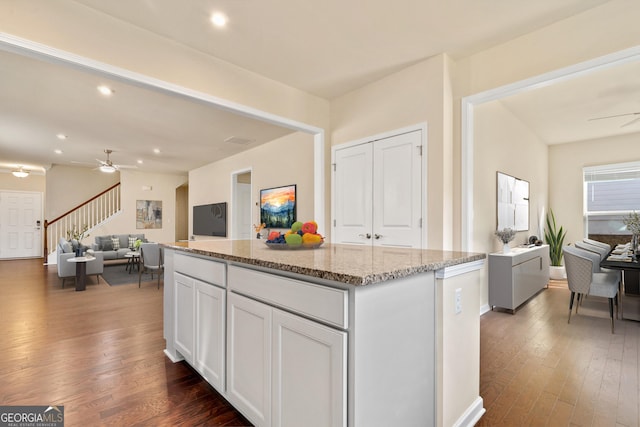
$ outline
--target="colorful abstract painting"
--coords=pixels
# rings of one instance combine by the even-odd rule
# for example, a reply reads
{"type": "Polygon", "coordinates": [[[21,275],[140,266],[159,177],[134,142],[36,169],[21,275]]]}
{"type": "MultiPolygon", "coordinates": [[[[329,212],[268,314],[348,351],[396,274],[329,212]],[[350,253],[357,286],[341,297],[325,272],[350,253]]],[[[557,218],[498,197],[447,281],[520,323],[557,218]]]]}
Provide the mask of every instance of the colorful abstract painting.
{"type": "Polygon", "coordinates": [[[296,221],[296,185],[290,185],[286,186],[260,190],[260,222],[265,224],[267,228],[290,228],[292,224],[296,221]]]}

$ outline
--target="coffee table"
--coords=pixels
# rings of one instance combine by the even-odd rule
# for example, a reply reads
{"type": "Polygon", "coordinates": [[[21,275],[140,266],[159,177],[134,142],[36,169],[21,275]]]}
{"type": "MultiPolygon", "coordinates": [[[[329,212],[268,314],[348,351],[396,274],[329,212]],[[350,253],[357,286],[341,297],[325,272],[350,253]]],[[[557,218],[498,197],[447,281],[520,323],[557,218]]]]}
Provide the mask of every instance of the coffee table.
{"type": "Polygon", "coordinates": [[[76,280],[75,278],[76,291],[84,291],[86,288],[86,263],[93,261],[97,258],[94,257],[86,256],[79,257],[70,258],[66,261],[76,263],[76,280]]]}
{"type": "Polygon", "coordinates": [[[124,257],[129,259],[128,260],[126,267],[126,269],[129,273],[130,274],[135,266],[137,266],[138,272],[140,267],[139,263],[140,259],[140,252],[136,251],[132,251],[125,254],[124,257]]]}

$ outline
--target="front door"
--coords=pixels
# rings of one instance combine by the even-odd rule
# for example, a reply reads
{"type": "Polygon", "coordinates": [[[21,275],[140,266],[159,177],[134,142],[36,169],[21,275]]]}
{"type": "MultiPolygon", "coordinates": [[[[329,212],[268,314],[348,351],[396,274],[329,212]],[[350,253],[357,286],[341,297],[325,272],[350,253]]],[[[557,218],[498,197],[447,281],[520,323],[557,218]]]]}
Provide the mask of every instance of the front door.
{"type": "Polygon", "coordinates": [[[42,193],[34,192],[24,192],[2,191],[0,195],[0,259],[42,257],[42,193]]]}

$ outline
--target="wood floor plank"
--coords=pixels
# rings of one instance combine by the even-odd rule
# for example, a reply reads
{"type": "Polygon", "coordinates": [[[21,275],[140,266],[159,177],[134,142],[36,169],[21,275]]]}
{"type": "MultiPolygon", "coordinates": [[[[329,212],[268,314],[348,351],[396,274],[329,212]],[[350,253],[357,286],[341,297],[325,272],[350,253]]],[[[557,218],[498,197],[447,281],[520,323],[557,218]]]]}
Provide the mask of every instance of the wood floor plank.
{"type": "Polygon", "coordinates": [[[486,412],[477,425],[482,426],[539,425],[554,426],[639,426],[640,391],[640,322],[617,320],[615,334],[611,334],[606,300],[590,297],[580,306],[578,314],[572,313],[571,323],[567,323],[569,295],[565,282],[557,282],[516,311],[515,315],[493,310],[481,317],[481,352],[480,393],[484,400],[486,412]]]}
{"type": "Polygon", "coordinates": [[[132,284],[111,287],[102,280],[98,283],[92,277],[85,292],[76,292],[72,284],[62,289],[54,266],[45,267],[40,260],[0,261],[0,342],[4,343],[0,363],[0,405],[38,405],[59,404],[65,406],[66,426],[131,425],[155,426],[194,425],[221,426],[229,425],[246,426],[252,425],[193,370],[184,363],[171,363],[164,354],[162,291],[152,287],[138,288],[136,278],[132,275],[132,284]]]}

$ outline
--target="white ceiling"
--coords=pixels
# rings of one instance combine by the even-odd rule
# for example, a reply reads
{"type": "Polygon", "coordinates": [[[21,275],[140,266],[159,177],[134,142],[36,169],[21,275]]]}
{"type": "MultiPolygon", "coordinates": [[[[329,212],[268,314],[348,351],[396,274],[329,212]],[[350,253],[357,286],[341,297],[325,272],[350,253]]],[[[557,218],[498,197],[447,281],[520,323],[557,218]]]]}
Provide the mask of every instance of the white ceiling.
{"type": "Polygon", "coordinates": [[[171,0],[133,1],[75,0],[76,2],[264,76],[327,99],[331,99],[429,57],[445,52],[457,58],[477,52],[602,4],[608,0],[542,0],[530,1],[496,0],[356,0],[289,1],[283,0],[190,0],[186,2],[171,0]],[[207,19],[214,10],[228,15],[229,22],[225,30],[216,30],[207,19]]]}
{"type": "Polygon", "coordinates": [[[294,131],[237,115],[194,100],[108,79],[103,76],[15,54],[0,51],[0,166],[9,169],[21,164],[30,170],[53,164],[61,164],[88,167],[98,167],[98,160],[106,160],[105,148],[112,150],[111,159],[114,164],[132,166],[147,172],[182,173],[252,148],[293,132],[294,131]],[[105,83],[116,92],[107,99],[98,92],[97,87],[105,83]],[[245,144],[228,143],[224,141],[232,136],[249,142],[245,144]],[[58,132],[69,136],[65,141],[57,139],[58,132]],[[59,155],[53,152],[57,149],[64,151],[59,155]],[[160,149],[160,154],[154,154],[154,149],[160,149]]]}
{"type": "Polygon", "coordinates": [[[555,144],[593,139],[640,132],[640,109],[640,61],[637,61],[596,70],[570,79],[505,98],[499,101],[512,113],[520,119],[544,141],[548,144],[555,144]]]}
{"type": "MultiPolygon", "coordinates": [[[[331,99],[435,54],[445,52],[458,59],[607,2],[603,0],[541,0],[533,2],[506,0],[399,0],[393,3],[375,0],[324,0],[320,2],[269,0],[193,0],[178,2],[174,0],[132,1],[74,0],[108,19],[118,19],[254,72],[327,99],[331,99]],[[220,31],[209,24],[209,15],[214,11],[223,11],[229,18],[228,27],[220,31]]],[[[9,53],[0,54],[0,169],[23,165],[36,169],[56,163],[92,166],[105,157],[103,149],[114,149],[111,159],[117,164],[132,164],[140,158],[145,162],[137,167],[144,171],[184,172],[284,135],[291,131],[231,114],[194,101],[119,82],[111,82],[116,91],[110,99],[101,98],[94,87],[106,81],[103,77],[9,53]],[[222,143],[231,136],[253,139],[253,143],[240,147],[222,143]],[[70,136],[65,142],[54,137],[60,131],[70,136]],[[160,148],[161,155],[152,155],[152,148],[160,148]],[[63,149],[63,155],[54,155],[54,148],[63,149]]],[[[502,102],[549,143],[564,142],[585,132],[587,118],[640,110],[636,69],[621,70],[613,77],[604,76],[588,83],[570,82],[563,89],[558,85],[518,95],[502,102]]],[[[614,119],[588,123],[594,130],[599,124],[620,131],[614,119]]],[[[622,129],[630,132],[640,124],[622,129]]]]}

